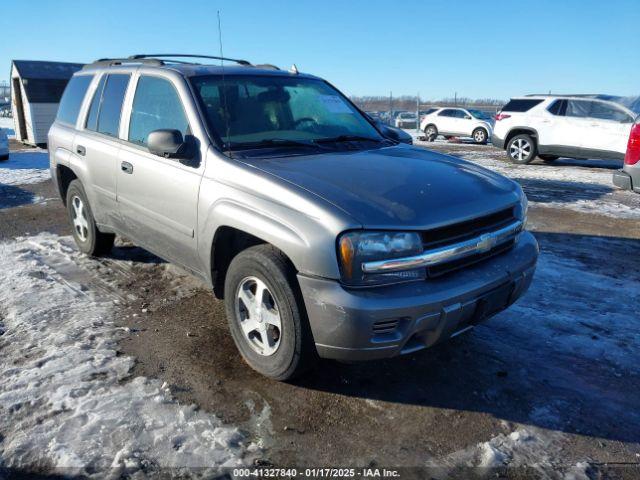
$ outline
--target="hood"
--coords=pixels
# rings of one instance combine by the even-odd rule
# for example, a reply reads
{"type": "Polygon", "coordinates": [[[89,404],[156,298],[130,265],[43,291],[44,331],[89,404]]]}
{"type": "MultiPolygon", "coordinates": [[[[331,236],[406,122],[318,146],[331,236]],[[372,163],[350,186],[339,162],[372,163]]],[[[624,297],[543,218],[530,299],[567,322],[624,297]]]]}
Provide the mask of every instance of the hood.
{"type": "Polygon", "coordinates": [[[400,145],[391,147],[364,151],[325,153],[317,155],[242,159],[245,163],[292,183],[320,197],[343,210],[367,228],[398,228],[423,229],[465,220],[498,210],[519,201],[520,187],[514,182],[496,173],[460,159],[420,148],[400,145]]]}

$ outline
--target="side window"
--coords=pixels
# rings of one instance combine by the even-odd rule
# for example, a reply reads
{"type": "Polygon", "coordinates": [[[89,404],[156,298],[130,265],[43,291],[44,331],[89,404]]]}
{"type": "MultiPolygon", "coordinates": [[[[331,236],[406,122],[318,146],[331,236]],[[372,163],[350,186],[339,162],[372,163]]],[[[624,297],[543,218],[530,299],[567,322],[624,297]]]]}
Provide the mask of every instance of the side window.
{"type": "Polygon", "coordinates": [[[107,75],[103,75],[95,91],[94,96],[90,105],[85,127],[90,130],[97,131],[98,119],[98,115],[100,108],[103,90],[107,75]]]}
{"type": "Polygon", "coordinates": [[[64,123],[75,125],[83,101],[88,88],[93,78],[93,75],[79,75],[71,78],[65,90],[60,102],[57,114],[57,120],[64,123]]]}
{"type": "Polygon", "coordinates": [[[450,109],[446,109],[439,112],[438,116],[448,117],[452,117],[455,111],[450,109]]]}
{"type": "Polygon", "coordinates": [[[466,112],[462,110],[455,110],[454,113],[454,115],[456,118],[463,119],[468,115],[467,112],[466,112]]]}
{"type": "Polygon", "coordinates": [[[548,112],[556,116],[564,116],[566,112],[567,105],[567,101],[565,100],[556,100],[547,108],[548,112]]]}
{"type": "Polygon", "coordinates": [[[184,135],[188,133],[189,127],[182,103],[175,88],[168,80],[151,76],[141,76],[138,82],[132,108],[128,137],[129,141],[146,146],[149,133],[159,129],[177,129],[184,135]]]}
{"type": "Polygon", "coordinates": [[[633,120],[627,113],[615,107],[605,103],[597,102],[592,102],[592,105],[589,117],[593,118],[618,122],[625,123],[631,123],[633,120]]]}
{"type": "Polygon", "coordinates": [[[121,114],[124,98],[129,81],[130,75],[126,74],[109,74],[104,85],[98,116],[97,131],[110,136],[118,137],[121,114]]]}
{"type": "Polygon", "coordinates": [[[581,118],[585,118],[589,116],[590,109],[592,101],[576,100],[567,100],[566,117],[581,118]]]}

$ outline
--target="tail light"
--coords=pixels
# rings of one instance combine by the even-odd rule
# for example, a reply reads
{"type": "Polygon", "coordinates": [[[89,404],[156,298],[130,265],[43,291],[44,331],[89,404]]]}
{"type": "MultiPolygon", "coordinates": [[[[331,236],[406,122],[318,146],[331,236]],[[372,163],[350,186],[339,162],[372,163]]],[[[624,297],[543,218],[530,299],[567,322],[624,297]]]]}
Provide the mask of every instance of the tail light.
{"type": "Polygon", "coordinates": [[[500,112],[495,115],[495,120],[498,121],[512,117],[511,116],[511,115],[503,113],[500,112]]]}
{"type": "Polygon", "coordinates": [[[624,163],[628,165],[635,165],[640,159],[640,122],[636,122],[632,127],[627,147],[624,163]]]}

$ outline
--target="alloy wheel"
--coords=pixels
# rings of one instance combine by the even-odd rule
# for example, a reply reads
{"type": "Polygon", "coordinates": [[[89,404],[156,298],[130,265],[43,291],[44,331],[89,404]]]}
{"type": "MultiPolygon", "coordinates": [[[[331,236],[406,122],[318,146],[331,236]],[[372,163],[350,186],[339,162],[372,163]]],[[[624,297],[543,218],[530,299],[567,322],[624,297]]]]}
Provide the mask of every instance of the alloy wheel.
{"type": "Polygon", "coordinates": [[[277,304],[274,297],[264,282],[256,277],[246,277],[240,283],[236,293],[236,318],[239,322],[246,341],[253,350],[260,355],[267,356],[273,355],[277,350],[281,341],[281,319],[277,304]]]}
{"type": "Polygon", "coordinates": [[[483,130],[476,130],[476,132],[474,134],[474,140],[479,143],[481,143],[485,141],[485,134],[483,130]]]}
{"type": "Polygon", "coordinates": [[[521,161],[525,160],[531,153],[531,144],[526,140],[521,138],[516,140],[511,144],[510,149],[510,155],[513,159],[521,161]]]}
{"type": "Polygon", "coordinates": [[[82,200],[79,196],[73,196],[71,201],[72,205],[72,210],[73,226],[76,233],[78,237],[82,242],[86,242],[88,238],[89,232],[89,226],[87,218],[84,204],[82,200]]]}

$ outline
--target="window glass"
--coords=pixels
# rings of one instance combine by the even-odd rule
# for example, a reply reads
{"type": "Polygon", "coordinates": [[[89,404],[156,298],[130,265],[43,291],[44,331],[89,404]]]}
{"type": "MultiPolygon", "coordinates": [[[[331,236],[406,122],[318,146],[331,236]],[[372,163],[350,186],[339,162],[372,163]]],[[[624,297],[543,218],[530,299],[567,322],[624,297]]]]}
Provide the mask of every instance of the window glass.
{"type": "Polygon", "coordinates": [[[242,149],[249,143],[261,144],[268,140],[310,142],[328,140],[345,135],[370,138],[375,141],[382,139],[375,129],[339,92],[323,81],[301,77],[267,76],[251,75],[247,76],[218,76],[196,77],[192,81],[212,128],[231,149],[242,149]]]}
{"type": "Polygon", "coordinates": [[[589,116],[590,109],[593,102],[589,101],[579,100],[567,100],[566,115],[568,117],[581,118],[585,118],[589,116]]]}
{"type": "Polygon", "coordinates": [[[454,110],[452,116],[456,118],[463,119],[468,115],[467,112],[466,112],[462,110],[454,110]]]}
{"type": "Polygon", "coordinates": [[[613,106],[604,103],[598,102],[592,102],[590,117],[598,119],[614,121],[618,122],[631,123],[633,120],[627,113],[613,106]]]}
{"type": "Polygon", "coordinates": [[[566,100],[556,100],[551,104],[547,110],[552,114],[558,116],[564,116],[566,112],[566,100]]]}
{"type": "Polygon", "coordinates": [[[451,117],[455,116],[455,110],[447,109],[443,110],[437,115],[440,116],[447,117],[451,117]]]}
{"type": "Polygon", "coordinates": [[[189,128],[187,119],[180,99],[176,90],[170,82],[161,78],[149,76],[142,76],[138,82],[133,104],[129,129],[129,141],[146,146],[149,133],[159,129],[173,129],[178,130],[185,136],[188,132],[189,128]]]}
{"type": "Polygon", "coordinates": [[[118,137],[121,113],[123,103],[130,76],[127,74],[110,74],[107,77],[104,87],[98,115],[98,124],[97,131],[110,136],[118,137]]]}
{"type": "Polygon", "coordinates": [[[57,120],[68,124],[75,125],[84,97],[93,77],[90,75],[80,75],[78,76],[74,76],[68,83],[60,102],[57,114],[57,120]]]}
{"type": "Polygon", "coordinates": [[[97,131],[98,114],[100,109],[100,105],[105,82],[107,76],[103,75],[97,87],[92,100],[89,110],[86,123],[86,128],[93,131],[97,131]]]}
{"type": "Polygon", "coordinates": [[[512,99],[502,108],[501,112],[525,112],[529,110],[543,101],[542,99],[512,99]]]}

